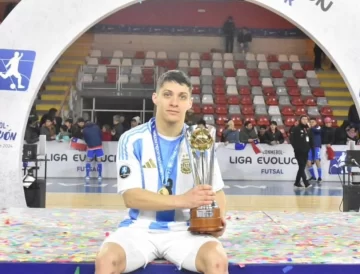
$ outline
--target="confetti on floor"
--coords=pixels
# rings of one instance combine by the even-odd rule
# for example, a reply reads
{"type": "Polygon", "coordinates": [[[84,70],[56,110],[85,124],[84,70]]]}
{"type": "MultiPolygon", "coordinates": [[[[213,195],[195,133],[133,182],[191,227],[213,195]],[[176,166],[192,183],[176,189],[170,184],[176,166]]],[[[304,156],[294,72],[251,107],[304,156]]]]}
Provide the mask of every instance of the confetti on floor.
{"type": "MultiPolygon", "coordinates": [[[[257,263],[263,264],[282,263],[296,264],[301,263],[322,263],[355,264],[360,263],[360,215],[356,213],[292,213],[270,212],[245,212],[233,211],[228,213],[227,220],[227,230],[221,240],[227,251],[230,262],[242,265],[257,263]]],[[[101,244],[105,237],[115,229],[124,215],[124,211],[75,209],[2,209],[0,213],[0,261],[37,262],[93,262],[101,244]]]]}

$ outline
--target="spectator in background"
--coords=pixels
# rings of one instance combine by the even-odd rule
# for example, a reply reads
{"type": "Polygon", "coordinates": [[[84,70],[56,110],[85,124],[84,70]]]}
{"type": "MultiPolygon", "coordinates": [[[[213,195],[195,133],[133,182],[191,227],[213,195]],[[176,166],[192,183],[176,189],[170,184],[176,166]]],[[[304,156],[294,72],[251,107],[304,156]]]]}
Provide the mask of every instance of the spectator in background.
{"type": "Polygon", "coordinates": [[[74,138],[83,139],[83,132],[82,132],[85,125],[85,121],[82,117],[78,118],[78,119],[76,124],[72,125],[72,137],[74,138]]]}
{"type": "Polygon", "coordinates": [[[70,142],[71,136],[69,132],[68,131],[68,127],[65,125],[61,125],[60,129],[60,133],[56,135],[56,141],[61,142],[70,142]]]}
{"type": "Polygon", "coordinates": [[[39,125],[37,117],[32,116],[30,117],[29,117],[27,126],[26,127],[24,139],[25,140],[27,144],[33,144],[39,141],[39,137],[40,131],[38,124],[39,125]]]}
{"type": "Polygon", "coordinates": [[[259,127],[258,138],[260,143],[266,143],[265,135],[266,131],[266,129],[267,127],[263,125],[259,127]]]}
{"type": "Polygon", "coordinates": [[[111,132],[113,137],[113,141],[118,141],[123,133],[125,132],[124,124],[125,118],[124,116],[116,115],[113,118],[113,122],[114,126],[112,131],[111,132]]]}
{"type": "Polygon", "coordinates": [[[313,180],[315,181],[316,179],[314,170],[313,166],[315,162],[317,168],[318,178],[317,180],[319,184],[321,183],[322,179],[321,158],[321,148],[322,142],[321,137],[322,131],[321,127],[317,124],[317,122],[315,118],[311,118],[310,121],[310,127],[312,135],[313,141],[312,146],[308,154],[308,161],[307,163],[309,172],[311,176],[310,180],[309,181],[313,180]]]}
{"type": "Polygon", "coordinates": [[[322,128],[321,134],[321,138],[322,144],[327,146],[328,147],[334,144],[335,144],[335,130],[332,126],[332,121],[330,117],[326,117],[324,120],[324,124],[325,124],[322,128]]]}
{"type": "Polygon", "coordinates": [[[55,131],[56,134],[60,132],[60,127],[62,123],[62,118],[57,116],[57,109],[53,108],[51,108],[47,113],[43,115],[40,121],[40,127],[42,127],[46,120],[46,119],[50,119],[52,121],[55,131]]]}
{"type": "Polygon", "coordinates": [[[64,124],[67,128],[67,132],[71,133],[69,134],[72,135],[73,119],[69,119],[71,118],[67,119],[66,119],[64,123],[64,124]]]}
{"type": "Polygon", "coordinates": [[[322,67],[322,62],[324,53],[323,52],[321,48],[316,44],[315,43],[314,50],[314,66],[315,70],[323,70],[322,67]]]}
{"type": "Polygon", "coordinates": [[[104,126],[103,124],[102,131],[102,141],[112,141],[111,129],[110,125],[105,124],[104,126]]]}
{"type": "Polygon", "coordinates": [[[138,116],[134,117],[133,117],[131,121],[131,128],[133,128],[139,125],[141,121],[140,122],[140,117],[138,116]]]}
{"type": "Polygon", "coordinates": [[[282,144],[284,143],[284,139],[283,135],[280,130],[278,130],[276,121],[272,121],[270,125],[270,128],[266,131],[265,136],[265,142],[270,145],[282,144]]]}
{"type": "Polygon", "coordinates": [[[348,114],[348,121],[350,122],[351,126],[355,126],[358,130],[360,127],[360,121],[358,112],[355,105],[356,104],[352,104],[349,109],[348,114]]]}
{"type": "Polygon", "coordinates": [[[347,144],[349,140],[350,141],[354,141],[357,144],[359,140],[359,133],[357,129],[353,126],[350,126],[347,131],[347,144]]]}
{"type": "Polygon", "coordinates": [[[347,143],[347,132],[350,127],[350,125],[349,121],[346,120],[345,119],[340,127],[335,129],[335,144],[338,145],[346,145],[347,143]]]}
{"type": "Polygon", "coordinates": [[[258,140],[258,137],[256,132],[251,122],[250,121],[246,121],[243,128],[240,132],[239,137],[241,143],[251,143],[258,140]]]}
{"type": "Polygon", "coordinates": [[[220,142],[225,143],[226,141],[224,133],[228,128],[229,127],[228,124],[226,124],[221,134],[220,142]]]}
{"type": "Polygon", "coordinates": [[[223,134],[224,136],[225,144],[232,143],[238,143],[240,142],[239,135],[239,131],[235,128],[233,120],[230,120],[227,124],[228,126],[226,130],[224,130],[223,134]]]}
{"type": "Polygon", "coordinates": [[[206,125],[206,121],[202,119],[200,119],[197,123],[197,128],[206,128],[207,126],[206,125]]]}
{"type": "Polygon", "coordinates": [[[252,35],[247,28],[243,28],[239,30],[237,38],[237,41],[239,45],[239,51],[242,53],[247,53],[249,50],[249,43],[253,42],[252,41],[252,35]]]}
{"type": "Polygon", "coordinates": [[[234,23],[233,20],[232,16],[229,16],[223,26],[223,31],[225,38],[225,52],[228,53],[233,53],[233,49],[235,32],[236,28],[234,23]]]}
{"type": "Polygon", "coordinates": [[[46,140],[49,141],[55,140],[56,136],[56,134],[55,129],[53,123],[53,121],[50,117],[46,119],[45,122],[40,129],[40,135],[46,135],[46,140]]]}
{"type": "Polygon", "coordinates": [[[289,128],[288,134],[289,138],[291,134],[293,129],[297,126],[299,125],[299,121],[297,120],[296,120],[293,125],[289,128]]]}

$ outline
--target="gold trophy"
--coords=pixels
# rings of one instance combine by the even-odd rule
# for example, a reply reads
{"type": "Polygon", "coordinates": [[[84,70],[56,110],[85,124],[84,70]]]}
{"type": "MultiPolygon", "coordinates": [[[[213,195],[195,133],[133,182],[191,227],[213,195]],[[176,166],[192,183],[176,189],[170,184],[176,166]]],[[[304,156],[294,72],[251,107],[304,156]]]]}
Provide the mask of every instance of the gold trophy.
{"type": "MultiPolygon", "coordinates": [[[[187,140],[189,145],[190,155],[189,154],[191,170],[194,180],[195,185],[213,185],[215,152],[215,145],[216,131],[215,127],[208,125],[205,127],[201,125],[193,125],[188,128],[187,133],[187,140]]],[[[220,209],[214,200],[211,205],[190,209],[190,222],[189,231],[196,233],[208,233],[221,231],[223,227],[221,218],[220,209]]]]}

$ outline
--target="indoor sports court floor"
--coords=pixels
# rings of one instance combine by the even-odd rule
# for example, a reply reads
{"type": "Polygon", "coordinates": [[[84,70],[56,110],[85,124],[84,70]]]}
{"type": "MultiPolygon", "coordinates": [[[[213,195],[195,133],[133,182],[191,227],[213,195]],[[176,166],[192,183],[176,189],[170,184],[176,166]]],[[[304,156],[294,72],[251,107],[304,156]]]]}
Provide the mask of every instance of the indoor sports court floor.
{"type": "MultiPolygon", "coordinates": [[[[294,189],[293,182],[273,181],[225,181],[225,192],[227,195],[227,204],[228,210],[263,211],[288,211],[317,212],[332,211],[339,212],[339,208],[342,200],[342,188],[340,182],[323,182],[320,187],[315,181],[312,188],[306,189],[294,189]]],[[[120,195],[116,194],[116,180],[110,179],[103,179],[100,185],[95,178],[86,185],[84,180],[80,178],[72,179],[53,178],[47,180],[47,190],[46,207],[51,208],[85,208],[108,209],[125,209],[124,204],[120,195]]]]}

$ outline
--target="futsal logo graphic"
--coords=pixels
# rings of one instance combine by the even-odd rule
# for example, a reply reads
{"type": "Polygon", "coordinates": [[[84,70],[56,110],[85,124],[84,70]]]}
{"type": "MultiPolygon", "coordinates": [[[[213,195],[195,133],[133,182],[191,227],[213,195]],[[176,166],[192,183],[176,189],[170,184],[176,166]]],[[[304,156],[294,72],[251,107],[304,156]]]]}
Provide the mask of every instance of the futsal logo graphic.
{"type": "MultiPolygon", "coordinates": [[[[343,168],[345,164],[346,156],[346,151],[335,151],[335,155],[334,159],[330,161],[329,170],[329,174],[335,175],[342,174],[343,174],[343,168]]],[[[345,172],[347,172],[346,169],[345,172]]]]}
{"type": "Polygon", "coordinates": [[[28,90],[32,72],[36,55],[35,51],[19,50],[0,49],[0,90],[9,91],[18,91],[25,92],[28,90]]]}
{"type": "Polygon", "coordinates": [[[129,176],[131,172],[130,173],[130,169],[129,167],[124,165],[123,167],[122,165],[119,171],[119,176],[123,179],[128,178],[126,177],[130,177],[129,176]]]}

